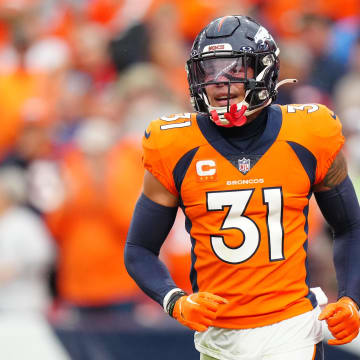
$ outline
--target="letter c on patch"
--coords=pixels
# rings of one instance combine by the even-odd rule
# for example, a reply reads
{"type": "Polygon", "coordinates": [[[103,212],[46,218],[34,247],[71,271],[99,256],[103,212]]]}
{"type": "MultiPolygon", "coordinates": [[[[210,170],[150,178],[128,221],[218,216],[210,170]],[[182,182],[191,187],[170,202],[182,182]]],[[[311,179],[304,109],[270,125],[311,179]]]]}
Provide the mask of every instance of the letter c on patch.
{"type": "Polygon", "coordinates": [[[211,160],[201,160],[196,163],[196,170],[198,175],[201,176],[210,176],[215,175],[216,171],[216,165],[215,161],[211,160]]]}

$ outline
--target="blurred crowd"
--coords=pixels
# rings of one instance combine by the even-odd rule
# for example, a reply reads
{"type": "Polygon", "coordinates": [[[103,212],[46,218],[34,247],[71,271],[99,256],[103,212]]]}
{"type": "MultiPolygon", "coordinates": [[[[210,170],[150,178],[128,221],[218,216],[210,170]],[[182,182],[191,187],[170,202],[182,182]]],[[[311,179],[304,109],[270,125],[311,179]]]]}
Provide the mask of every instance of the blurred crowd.
{"type": "MultiPolygon", "coordinates": [[[[141,137],[149,122],[162,115],[192,111],[184,67],[194,37],[213,18],[228,14],[248,14],[263,23],[275,37],[281,50],[280,79],[297,78],[299,84],[283,86],[279,93],[277,103],[322,103],[330,107],[340,117],[347,140],[345,149],[356,190],[360,193],[360,48],[360,1],[353,0],[120,0],[0,0],[0,305],[0,339],[12,339],[8,328],[20,326],[19,313],[37,317],[31,333],[46,334],[44,328],[50,323],[72,358],[76,359],[77,339],[66,337],[66,330],[93,326],[117,329],[118,314],[133,314],[135,319],[155,325],[165,320],[160,308],[145,297],[126,273],[123,262],[123,248],[134,205],[141,190],[143,171],[141,160],[141,137]],[[1,319],[9,315],[7,323],[1,319]]],[[[312,203],[310,223],[310,266],[313,272],[313,286],[322,286],[330,298],[336,297],[336,283],[331,265],[331,239],[329,231],[316,207],[312,203]]],[[[190,241],[183,228],[184,216],[180,214],[161,254],[179,286],[189,291],[190,241]]],[[[38,359],[65,359],[67,355],[60,350],[56,338],[51,338],[58,356],[36,355],[38,359]]],[[[39,349],[39,354],[44,354],[50,349],[39,349]]],[[[83,345],[90,341],[82,337],[83,345]]],[[[102,354],[101,359],[112,359],[102,354]]]]}

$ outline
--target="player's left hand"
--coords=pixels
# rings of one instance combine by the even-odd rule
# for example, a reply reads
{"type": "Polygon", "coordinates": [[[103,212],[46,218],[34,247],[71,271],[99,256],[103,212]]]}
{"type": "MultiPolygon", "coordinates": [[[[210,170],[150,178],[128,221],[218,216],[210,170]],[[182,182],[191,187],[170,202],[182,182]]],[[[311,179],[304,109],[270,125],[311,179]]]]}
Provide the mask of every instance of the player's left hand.
{"type": "Polygon", "coordinates": [[[229,110],[229,112],[224,113],[224,116],[229,122],[232,126],[237,126],[237,127],[241,126],[245,124],[247,120],[246,116],[244,114],[247,108],[245,105],[241,105],[243,106],[238,111],[237,104],[232,104],[229,110]]]}
{"type": "Polygon", "coordinates": [[[355,302],[351,298],[347,297],[341,297],[337,302],[328,304],[319,315],[319,320],[326,320],[329,330],[335,339],[328,340],[328,345],[340,345],[345,344],[350,342],[357,336],[359,332],[360,322],[360,318],[357,306],[355,302]]]}

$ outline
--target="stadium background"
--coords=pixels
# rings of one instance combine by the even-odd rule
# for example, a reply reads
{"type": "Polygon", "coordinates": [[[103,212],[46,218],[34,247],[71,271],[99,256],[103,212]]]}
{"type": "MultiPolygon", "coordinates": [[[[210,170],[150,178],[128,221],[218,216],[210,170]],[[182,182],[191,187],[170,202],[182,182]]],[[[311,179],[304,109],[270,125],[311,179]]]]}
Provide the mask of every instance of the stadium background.
{"type": "MultiPolygon", "coordinates": [[[[140,191],[143,173],[141,162],[141,137],[149,121],[161,115],[191,111],[184,67],[192,41],[198,32],[212,18],[226,14],[247,14],[259,20],[274,34],[280,48],[281,69],[280,78],[298,78],[299,84],[281,87],[278,103],[324,103],[335,111],[342,121],[347,141],[345,148],[350,173],[359,194],[360,181],[360,1],[354,0],[143,0],[0,0],[0,225],[6,227],[6,208],[1,199],[20,191],[21,195],[11,200],[18,206],[31,211],[46,229],[53,253],[36,273],[37,281],[49,290],[50,297],[43,294],[42,308],[29,308],[25,311],[43,314],[46,324],[51,324],[42,340],[58,352],[59,358],[107,360],[106,356],[85,354],[80,338],[95,340],[108,332],[109,346],[121,347],[121,359],[198,359],[192,344],[192,333],[167,317],[158,306],[140,292],[125,271],[122,258],[123,247],[133,208],[140,191]],[[122,309],[111,319],[91,317],[88,326],[79,323],[79,311],[86,309],[110,308],[115,306],[122,309]],[[57,337],[47,336],[54,330],[57,337]]],[[[0,358],[5,347],[23,347],[28,359],[43,359],[27,351],[28,332],[20,342],[18,335],[26,326],[26,316],[18,322],[5,322],[7,314],[22,314],[23,307],[11,301],[12,297],[31,298],[32,294],[26,286],[10,291],[8,286],[19,281],[15,271],[9,276],[9,270],[37,266],[35,257],[24,264],[24,258],[5,259],[0,255],[0,358]],[[2,296],[9,297],[13,307],[1,300],[2,296]]],[[[310,244],[309,255],[313,286],[322,286],[331,301],[336,298],[336,283],[331,260],[331,235],[313,202],[310,213],[310,244]]],[[[189,290],[188,270],[190,265],[187,253],[191,245],[183,228],[184,218],[180,215],[161,254],[179,286],[189,290]]],[[[360,359],[360,340],[351,344],[338,348],[326,348],[327,359],[360,359]]],[[[33,331],[38,332],[35,321],[33,331]]]]}

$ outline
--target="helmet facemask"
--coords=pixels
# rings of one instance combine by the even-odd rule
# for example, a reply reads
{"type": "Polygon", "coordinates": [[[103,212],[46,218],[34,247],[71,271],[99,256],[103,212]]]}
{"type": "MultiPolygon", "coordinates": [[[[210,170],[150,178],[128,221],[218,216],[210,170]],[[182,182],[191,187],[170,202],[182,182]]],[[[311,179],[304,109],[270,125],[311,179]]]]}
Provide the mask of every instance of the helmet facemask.
{"type": "Polygon", "coordinates": [[[278,56],[279,51],[277,48],[275,53],[271,51],[261,52],[256,52],[219,50],[215,51],[205,52],[198,54],[193,53],[187,63],[188,80],[190,85],[190,93],[193,104],[196,110],[210,114],[211,110],[216,110],[220,118],[224,119],[224,114],[230,110],[231,92],[231,84],[240,83],[244,84],[245,96],[243,100],[237,105],[239,110],[244,105],[246,106],[245,117],[270,104],[272,99],[276,97],[276,84],[279,65],[278,56]],[[227,103],[225,106],[215,107],[210,104],[206,91],[206,87],[213,84],[222,84],[227,85],[227,103]],[[254,76],[250,76],[252,72],[254,76]]]}

